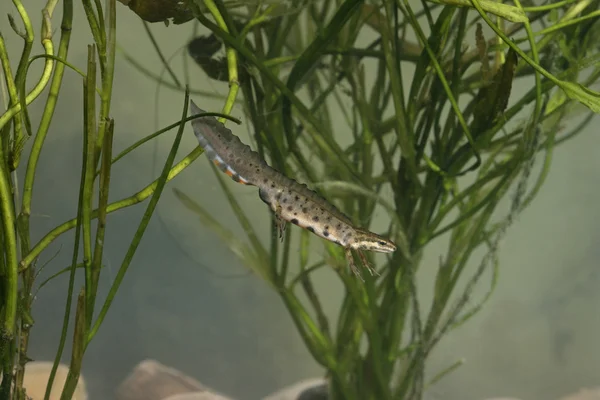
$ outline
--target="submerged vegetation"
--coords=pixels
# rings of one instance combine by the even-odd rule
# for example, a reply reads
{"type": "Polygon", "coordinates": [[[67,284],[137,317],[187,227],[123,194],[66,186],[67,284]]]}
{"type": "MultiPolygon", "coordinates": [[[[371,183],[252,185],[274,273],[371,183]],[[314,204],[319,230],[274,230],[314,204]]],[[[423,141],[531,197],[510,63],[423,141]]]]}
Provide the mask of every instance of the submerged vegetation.
{"type": "MultiPolygon", "coordinates": [[[[266,246],[225,184],[221,188],[248,237],[236,238],[182,191],[178,198],[229,243],[247,266],[278,292],[313,358],[327,370],[331,399],[419,399],[425,388],[456,367],[452,365],[432,378],[424,375],[425,360],[443,336],[478,311],[492,292],[498,267],[497,246],[513,221],[534,199],[546,178],[556,146],[576,136],[600,109],[600,94],[592,90],[600,74],[598,0],[564,1],[536,6],[515,1],[513,5],[482,0],[421,2],[418,6],[407,1],[253,1],[240,4],[209,0],[189,0],[188,5],[195,19],[178,13],[175,22],[204,27],[201,38],[190,36],[189,51],[210,78],[229,82],[222,112],[228,114],[237,100],[243,103],[259,151],[275,169],[313,186],[361,226],[369,227],[374,214],[387,215],[382,229],[400,248],[378,268],[380,275],[359,280],[347,269],[342,249],[299,230],[288,231],[282,244],[273,225],[272,240],[266,246]],[[448,239],[447,253],[440,259],[429,309],[424,308],[414,279],[428,244],[442,235],[448,239]],[[345,298],[333,321],[324,313],[319,293],[312,284],[320,268],[333,268],[345,289],[345,298]],[[492,278],[490,290],[481,300],[471,295],[487,271],[492,278]],[[583,110],[586,114],[571,131],[563,128],[583,110]],[[507,197],[511,204],[504,216],[497,206],[507,197]],[[526,91],[514,91],[516,79],[526,91]],[[533,173],[536,160],[542,168],[533,173]]],[[[115,155],[112,146],[114,126],[110,110],[115,70],[117,14],[130,11],[113,1],[82,1],[90,33],[87,65],[80,69],[69,62],[71,30],[74,23],[73,1],[47,1],[41,27],[32,26],[29,15],[41,11],[34,6],[13,0],[15,13],[2,28],[0,46],[3,80],[0,119],[0,237],[2,243],[0,300],[2,379],[0,398],[25,398],[23,383],[30,329],[35,329],[31,314],[40,254],[63,233],[75,229],[71,266],[54,272],[70,276],[61,340],[56,351],[55,368],[67,344],[72,302],[75,306],[70,371],[62,398],[71,399],[88,344],[97,333],[137,249],[165,185],[203,152],[199,147],[175,164],[175,157],[186,120],[188,96],[176,73],[165,63],[170,79],[163,81],[126,56],[144,74],[182,92],[182,119],[115,155]],[[83,76],[84,143],[78,206],[73,219],[57,226],[35,244],[30,237],[31,205],[39,159],[50,126],[61,126],[52,116],[60,99],[65,67],[83,76]],[[148,187],[118,202],[108,203],[112,165],[157,135],[174,128],[179,129],[161,173],[148,187]],[[149,200],[146,210],[104,303],[95,298],[102,266],[107,215],[114,211],[149,200]],[[8,34],[23,37],[22,54],[9,53],[3,40],[8,34]],[[44,104],[40,122],[29,120],[27,107],[33,102],[44,104]],[[36,62],[45,64],[40,75],[31,74],[28,67],[36,62]],[[75,275],[82,274],[85,284],[75,294],[75,275]],[[45,53],[34,54],[33,41],[40,41],[45,53]],[[62,7],[62,20],[55,18],[56,6],[62,7]],[[23,178],[16,172],[22,164],[23,178]]],[[[152,14],[152,22],[174,17],[152,14]]]]}

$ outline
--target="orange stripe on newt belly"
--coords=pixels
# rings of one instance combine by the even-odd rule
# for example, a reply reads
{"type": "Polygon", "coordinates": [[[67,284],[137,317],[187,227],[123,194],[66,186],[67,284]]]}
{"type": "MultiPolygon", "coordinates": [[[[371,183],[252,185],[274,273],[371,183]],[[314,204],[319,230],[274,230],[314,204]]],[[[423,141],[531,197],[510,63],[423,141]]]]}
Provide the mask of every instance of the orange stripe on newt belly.
{"type": "Polygon", "coordinates": [[[242,177],[230,167],[229,166],[225,164],[220,162],[217,158],[213,159],[213,163],[222,171],[236,182],[246,185],[250,184],[246,179],[242,177]]]}
{"type": "Polygon", "coordinates": [[[228,167],[225,171],[226,174],[231,177],[234,181],[245,185],[249,185],[249,182],[242,177],[230,168],[228,167]]]}

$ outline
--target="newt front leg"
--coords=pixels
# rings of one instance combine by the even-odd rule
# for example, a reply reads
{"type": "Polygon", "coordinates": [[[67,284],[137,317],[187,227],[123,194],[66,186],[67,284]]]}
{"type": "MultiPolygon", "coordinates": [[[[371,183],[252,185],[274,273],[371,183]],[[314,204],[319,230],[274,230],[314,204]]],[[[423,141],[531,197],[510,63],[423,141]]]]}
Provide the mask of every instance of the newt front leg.
{"type": "MultiPolygon", "coordinates": [[[[275,214],[275,223],[278,230],[279,237],[281,241],[282,242],[283,242],[284,234],[286,229],[287,223],[286,219],[281,218],[279,214],[275,214]]],[[[278,211],[280,207],[281,206],[278,206],[278,211]]]]}
{"type": "MultiPolygon", "coordinates": [[[[283,242],[283,239],[285,231],[287,225],[287,221],[284,219],[282,215],[283,211],[282,206],[279,202],[278,200],[275,200],[274,208],[275,218],[276,227],[277,227],[279,234],[280,241],[283,242]]],[[[276,198],[280,198],[281,192],[279,192],[276,198]]]]}
{"type": "Polygon", "coordinates": [[[361,250],[357,251],[357,252],[360,258],[364,265],[369,271],[372,276],[378,276],[380,275],[369,263],[365,255],[361,250]]]}
{"type": "Polygon", "coordinates": [[[364,282],[364,280],[361,275],[360,272],[356,266],[354,262],[354,259],[350,248],[345,248],[345,255],[347,262],[351,269],[354,274],[359,277],[360,280],[364,282]]]}
{"type": "MultiPolygon", "coordinates": [[[[358,268],[357,268],[350,248],[345,248],[345,253],[346,259],[353,273],[359,277],[360,279],[364,281],[360,273],[358,268]]],[[[362,251],[357,251],[358,254],[363,264],[368,270],[372,276],[378,276],[380,275],[369,263],[366,257],[362,251]]]]}

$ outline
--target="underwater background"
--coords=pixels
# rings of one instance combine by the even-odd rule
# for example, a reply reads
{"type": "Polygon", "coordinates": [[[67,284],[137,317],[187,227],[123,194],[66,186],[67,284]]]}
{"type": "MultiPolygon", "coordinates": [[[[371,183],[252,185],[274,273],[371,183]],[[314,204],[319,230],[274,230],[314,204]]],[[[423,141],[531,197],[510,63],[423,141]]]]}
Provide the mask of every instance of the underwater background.
{"type": "MultiPolygon", "coordinates": [[[[177,187],[190,195],[233,231],[242,232],[204,156],[169,184],[105,322],[85,355],[83,372],[91,399],[112,399],[116,387],[137,363],[149,357],[180,370],[223,393],[239,399],[257,399],[296,381],[323,373],[306,350],[278,296],[258,278],[250,274],[225,244],[176,200],[170,188],[177,187]]],[[[465,364],[425,392],[428,399],[482,399],[496,396],[517,397],[521,399],[555,399],[584,387],[600,386],[600,268],[600,184],[600,137],[593,122],[580,136],[556,148],[549,177],[535,201],[519,217],[502,243],[498,284],[492,298],[472,320],[446,335],[427,362],[431,375],[464,358],[465,364]]],[[[68,70],[55,117],[63,129],[52,128],[41,157],[32,217],[32,235],[35,241],[58,224],[74,216],[80,175],[82,114],[71,112],[83,102],[81,78],[68,70]]],[[[179,118],[183,94],[164,88],[157,92],[156,83],[139,74],[118,55],[112,107],[116,151],[179,118]]],[[[35,327],[29,353],[34,360],[52,360],[59,340],[67,283],[66,275],[43,287],[34,306],[35,327]]],[[[110,200],[118,200],[145,186],[157,175],[170,147],[172,135],[142,148],[115,165],[110,200]]],[[[144,210],[134,206],[109,215],[106,236],[106,264],[99,293],[102,301],[144,210]]],[[[131,56],[159,74],[160,64],[135,14],[121,11],[118,15],[118,43],[131,56]]],[[[228,183],[266,242],[269,238],[271,220],[266,206],[259,199],[255,188],[228,183]]],[[[429,246],[419,271],[419,291],[425,299],[431,291],[436,269],[447,242],[442,238],[429,246]]],[[[185,48],[190,27],[153,25],[160,46],[169,54],[185,48]]],[[[70,264],[71,253],[67,250],[75,235],[69,231],[42,256],[42,263],[57,253],[44,275],[70,264]]],[[[331,315],[339,304],[342,288],[331,272],[323,271],[315,289],[328,293],[323,300],[331,315]]],[[[82,66],[86,61],[85,45],[90,38],[85,25],[74,26],[71,61],[82,66]]],[[[194,87],[225,95],[227,85],[210,80],[198,69],[194,87]]],[[[190,151],[197,144],[188,125],[180,151],[190,151]]],[[[204,109],[219,110],[220,101],[191,96],[204,109]]],[[[250,143],[246,124],[232,128],[242,141],[250,143]]],[[[30,106],[32,122],[39,120],[41,105],[30,106]]],[[[7,35],[7,46],[21,46],[13,35],[7,35]]],[[[34,26],[39,26],[39,15],[31,15],[34,26]]],[[[237,105],[235,116],[243,119],[242,109],[237,105]]],[[[6,15],[7,6],[0,3],[0,15],[6,15]]],[[[527,86],[514,84],[515,93],[527,86]]],[[[181,56],[173,58],[176,66],[181,64],[181,56]]],[[[482,294],[488,289],[482,285],[477,293],[482,294]]],[[[82,13],[79,2],[75,12],[82,13]]]]}

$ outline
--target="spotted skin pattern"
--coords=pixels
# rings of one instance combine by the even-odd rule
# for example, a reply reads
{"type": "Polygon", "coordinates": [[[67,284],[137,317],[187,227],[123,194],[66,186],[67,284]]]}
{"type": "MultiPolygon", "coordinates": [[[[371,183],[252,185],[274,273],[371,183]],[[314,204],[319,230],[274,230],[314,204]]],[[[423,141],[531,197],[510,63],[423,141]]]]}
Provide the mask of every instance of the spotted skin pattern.
{"type": "MultiPolygon", "coordinates": [[[[260,199],[269,206],[276,216],[281,239],[288,221],[344,248],[347,261],[354,273],[361,276],[355,265],[351,250],[355,250],[372,275],[376,273],[369,265],[361,250],[389,253],[396,251],[396,246],[392,241],[374,233],[354,226],[350,219],[333,205],[303,184],[287,177],[269,166],[258,154],[243,143],[227,128],[212,116],[195,118],[192,122],[194,133],[209,159],[222,171],[239,183],[258,187],[260,199]]],[[[206,113],[190,101],[192,114],[206,113]]]]}

